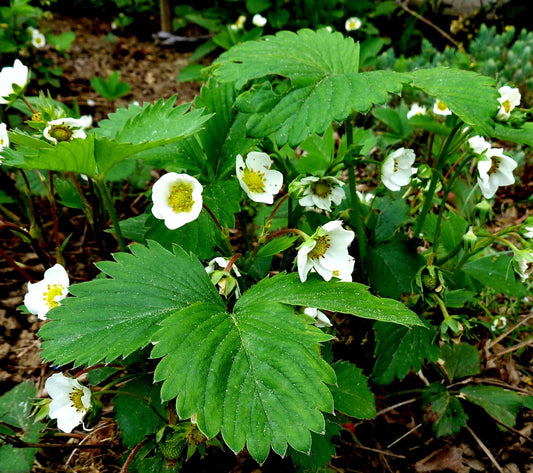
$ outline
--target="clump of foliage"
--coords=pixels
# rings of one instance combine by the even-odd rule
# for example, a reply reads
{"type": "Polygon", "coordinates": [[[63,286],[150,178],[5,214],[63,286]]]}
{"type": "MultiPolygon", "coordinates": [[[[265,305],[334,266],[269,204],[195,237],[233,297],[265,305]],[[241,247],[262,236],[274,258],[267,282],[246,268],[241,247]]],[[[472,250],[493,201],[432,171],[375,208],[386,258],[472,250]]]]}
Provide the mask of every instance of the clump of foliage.
{"type": "Polygon", "coordinates": [[[225,448],[236,453],[245,449],[260,464],[271,455],[289,456],[302,471],[316,471],[330,461],[344,419],[372,419],[376,414],[374,388],[405,378],[411,372],[427,373],[427,384],[416,391],[436,436],[452,435],[468,425],[468,404],[479,406],[501,424],[513,427],[522,408],[530,408],[533,398],[476,380],[482,366],[475,344],[478,333],[501,333],[502,315],[510,326],[520,326],[518,315],[530,290],[533,256],[531,221],[491,229],[494,197],[500,187],[511,185],[523,164],[523,155],[493,145],[501,141],[533,145],[533,128],[513,88],[501,90],[493,78],[457,68],[435,67],[406,71],[362,70],[360,43],[324,28],[282,32],[232,46],[206,70],[207,78],[194,102],[176,106],[176,98],[122,107],[92,127],[90,121],[45,96],[25,98],[25,80],[14,83],[4,102],[30,114],[21,127],[6,127],[1,168],[21,175],[28,194],[26,226],[8,226],[37,247],[47,233],[32,211],[29,174],[39,176],[54,215],[59,204],[79,210],[96,237],[110,231],[117,241],[112,260],[102,251],[98,278],[69,285],[62,251],[69,241],[61,239],[56,218],[53,223],[53,250],[44,261],[54,270],[29,287],[24,309],[46,320],[39,332],[45,361],[76,376],[87,375],[88,388],[56,376],[67,395],[49,382],[52,399],[38,401],[37,423],[26,422],[33,388],[25,383],[0,399],[0,406],[24,406],[22,418],[0,408],[4,459],[30,466],[34,451],[19,459],[19,447],[40,436],[48,416],[62,422],[56,403],[70,398],[77,423],[98,424],[102,403],[111,403],[124,443],[132,452],[125,461],[129,471],[177,471],[196,452],[209,455],[210,449],[225,448]],[[151,187],[137,190],[151,199],[142,213],[122,220],[116,210],[117,186],[142,169],[160,176],[151,187]],[[371,368],[363,373],[363,360],[346,358],[337,348],[342,320],[349,320],[372,333],[371,368]],[[436,104],[433,112],[412,114],[401,98],[414,90],[436,104]]]}

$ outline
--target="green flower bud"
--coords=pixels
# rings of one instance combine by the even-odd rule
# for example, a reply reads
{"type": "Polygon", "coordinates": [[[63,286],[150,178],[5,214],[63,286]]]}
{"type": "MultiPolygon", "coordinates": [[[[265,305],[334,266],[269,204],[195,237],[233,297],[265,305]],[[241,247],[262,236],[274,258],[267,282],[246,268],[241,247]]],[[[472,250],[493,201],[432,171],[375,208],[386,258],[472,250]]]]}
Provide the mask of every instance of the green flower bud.
{"type": "Polygon", "coordinates": [[[470,226],[468,231],[467,233],[463,235],[462,239],[464,251],[471,251],[474,247],[478,239],[476,235],[473,230],[472,226],[470,226]]]}
{"type": "Polygon", "coordinates": [[[487,200],[483,199],[482,201],[475,205],[474,210],[474,216],[482,223],[492,220],[493,216],[492,206],[487,200]]]}

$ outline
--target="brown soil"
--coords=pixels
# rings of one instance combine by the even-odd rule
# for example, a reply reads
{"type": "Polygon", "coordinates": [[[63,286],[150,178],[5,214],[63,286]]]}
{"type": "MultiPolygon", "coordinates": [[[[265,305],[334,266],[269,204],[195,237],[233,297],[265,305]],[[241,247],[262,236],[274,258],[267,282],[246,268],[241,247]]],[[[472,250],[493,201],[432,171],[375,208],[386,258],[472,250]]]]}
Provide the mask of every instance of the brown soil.
{"type": "MultiPolygon", "coordinates": [[[[192,101],[199,90],[198,84],[178,84],[176,77],[180,69],[186,66],[190,52],[160,47],[149,41],[143,41],[133,36],[116,36],[116,42],[105,40],[111,29],[107,23],[85,18],[73,19],[57,15],[44,24],[51,32],[75,31],[76,39],[70,52],[62,55],[48,49],[42,53],[64,70],[61,89],[49,91],[53,97],[69,105],[77,101],[83,114],[92,114],[96,123],[117,107],[134,101],[151,103],[177,94],[179,103],[192,101]],[[90,86],[90,79],[96,75],[106,77],[118,69],[122,80],[131,86],[131,93],[113,103],[101,98],[90,86]]],[[[338,440],[337,456],[331,461],[335,472],[456,472],[497,471],[478,442],[465,430],[453,438],[435,439],[429,426],[423,423],[421,403],[411,403],[388,411],[371,421],[348,424],[338,440]]],[[[40,360],[40,342],[36,334],[42,322],[19,311],[29,278],[39,280],[51,262],[48,255],[52,254],[53,241],[43,247],[25,242],[4,227],[1,234],[0,285],[2,304],[0,308],[0,395],[25,379],[36,383],[42,396],[44,380],[50,375],[50,368],[40,360]],[[7,257],[17,261],[18,269],[7,263],[7,257]]],[[[94,442],[108,442],[106,450],[39,450],[33,472],[119,472],[126,450],[119,441],[116,426],[106,410],[98,427],[89,434],[80,434],[94,442]]],[[[61,240],[73,234],[64,255],[72,282],[78,282],[93,278],[97,272],[93,264],[97,258],[107,257],[116,249],[116,242],[109,236],[100,240],[91,235],[84,218],[61,209],[60,218],[61,240]]],[[[533,471],[530,459],[531,443],[523,438],[531,435],[533,420],[529,412],[520,417],[519,433],[503,433],[481,419],[475,419],[474,428],[500,464],[505,466],[508,473],[533,471]]],[[[269,459],[262,468],[245,454],[235,456],[229,452],[209,456],[202,462],[194,457],[184,470],[190,472],[293,472],[290,460],[269,459]]],[[[502,357],[486,373],[492,380],[527,389],[527,383],[513,359],[502,357]]],[[[134,215],[143,211],[144,201],[128,199],[128,189],[124,188],[124,200],[117,203],[122,214],[134,215]]],[[[356,343],[349,346],[353,333],[362,333],[364,327],[347,322],[340,327],[339,333],[346,333],[345,349],[353,354],[356,343]]],[[[388,399],[386,389],[377,389],[378,410],[384,409],[407,397],[388,399]]],[[[392,386],[390,391],[423,387],[423,380],[413,374],[401,387],[392,386]]],[[[45,216],[50,214],[48,201],[36,199],[37,213],[45,216]]],[[[10,195],[16,195],[12,179],[4,179],[0,186],[10,195]]],[[[52,235],[50,222],[43,226],[52,235]]]]}

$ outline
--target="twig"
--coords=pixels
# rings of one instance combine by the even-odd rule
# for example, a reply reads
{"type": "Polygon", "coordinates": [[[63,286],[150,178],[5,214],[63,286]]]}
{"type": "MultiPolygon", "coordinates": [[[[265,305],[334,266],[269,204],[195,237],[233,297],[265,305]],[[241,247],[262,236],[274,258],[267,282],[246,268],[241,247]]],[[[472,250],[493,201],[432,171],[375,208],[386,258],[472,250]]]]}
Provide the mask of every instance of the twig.
{"type": "Polygon", "coordinates": [[[533,312],[530,314],[524,319],[512,327],[511,327],[506,331],[501,334],[485,346],[485,349],[488,350],[491,348],[500,341],[506,337],[517,328],[522,325],[526,323],[528,321],[533,317],[533,312]]]}
{"type": "Polygon", "coordinates": [[[533,337],[531,338],[500,352],[492,355],[487,359],[492,359],[497,358],[517,350],[526,346],[533,346],[533,337]]]}
{"type": "Polygon", "coordinates": [[[354,447],[362,449],[385,455],[390,456],[397,458],[404,459],[406,458],[406,456],[393,453],[378,449],[367,447],[361,445],[355,444],[354,447]]]}
{"type": "Polygon", "coordinates": [[[433,23],[418,13],[410,9],[407,5],[407,1],[403,1],[397,0],[397,4],[404,10],[408,13],[415,17],[437,31],[445,38],[453,44],[458,50],[463,50],[464,48],[446,32],[438,26],[433,23]]]}
{"type": "MultiPolygon", "coordinates": [[[[373,420],[379,416],[384,414],[401,406],[409,404],[417,400],[417,398],[412,398],[410,399],[409,399],[388,407],[377,412],[373,419],[371,420],[373,420]]],[[[366,422],[366,420],[364,420],[354,424],[354,428],[366,422]]]]}
{"type": "Polygon", "coordinates": [[[420,423],[398,438],[388,445],[387,446],[386,448],[388,449],[392,447],[394,445],[399,442],[406,437],[410,435],[420,428],[420,427],[424,424],[420,423]]]}
{"type": "Polygon", "coordinates": [[[489,458],[495,467],[500,473],[504,473],[503,470],[497,462],[496,460],[490,451],[481,440],[467,424],[466,428],[476,441],[480,447],[489,458]]]}
{"type": "MultiPolygon", "coordinates": [[[[81,445],[97,432],[111,424],[107,423],[104,423],[104,424],[93,430],[80,441],[77,445],[78,447],[82,447],[85,445],[81,445]]],[[[67,467],[72,459],[76,453],[76,449],[74,449],[69,456],[64,466],[67,467]]],[[[111,439],[105,439],[107,441],[111,439]]]]}

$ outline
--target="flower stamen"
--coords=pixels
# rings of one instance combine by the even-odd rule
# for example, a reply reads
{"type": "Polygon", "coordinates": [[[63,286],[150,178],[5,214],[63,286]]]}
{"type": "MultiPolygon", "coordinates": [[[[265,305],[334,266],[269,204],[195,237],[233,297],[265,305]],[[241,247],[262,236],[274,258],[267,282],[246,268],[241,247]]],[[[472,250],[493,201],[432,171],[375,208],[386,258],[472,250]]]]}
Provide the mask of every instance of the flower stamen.
{"type": "Polygon", "coordinates": [[[311,192],[321,198],[329,197],[332,193],[332,188],[333,186],[331,182],[324,179],[321,179],[311,184],[311,192]]]}
{"type": "Polygon", "coordinates": [[[177,213],[190,212],[194,204],[194,201],[192,196],[193,192],[193,188],[191,184],[184,182],[180,182],[172,186],[170,193],[168,197],[168,203],[171,208],[177,213]]]}
{"type": "Polygon", "coordinates": [[[59,303],[56,299],[57,296],[62,296],[64,288],[58,284],[47,284],[47,291],[45,291],[43,295],[43,300],[50,310],[51,309],[59,305],[59,303]]]}
{"type": "Polygon", "coordinates": [[[72,402],[71,407],[75,408],[78,412],[83,412],[87,410],[83,403],[82,398],[84,394],[82,389],[81,388],[73,387],[72,391],[69,394],[69,398],[71,402],[72,402]]]}
{"type": "Polygon", "coordinates": [[[317,259],[323,257],[330,246],[330,241],[327,235],[317,236],[315,240],[316,243],[313,249],[309,252],[308,257],[312,259],[317,259]]]}
{"type": "Polygon", "coordinates": [[[49,135],[59,142],[64,142],[62,141],[70,142],[73,135],[72,130],[70,127],[63,125],[52,125],[49,131],[49,135]]]}
{"type": "Polygon", "coordinates": [[[244,169],[242,179],[250,191],[254,193],[265,193],[265,173],[259,171],[255,171],[252,169],[247,168],[244,169]]]}

